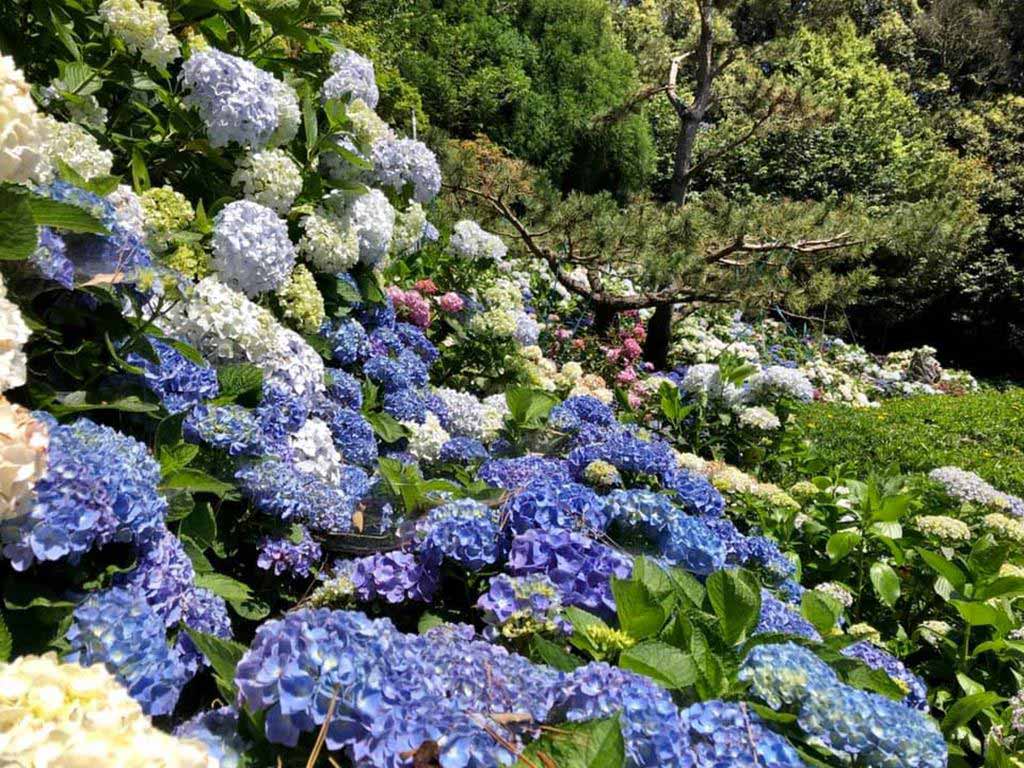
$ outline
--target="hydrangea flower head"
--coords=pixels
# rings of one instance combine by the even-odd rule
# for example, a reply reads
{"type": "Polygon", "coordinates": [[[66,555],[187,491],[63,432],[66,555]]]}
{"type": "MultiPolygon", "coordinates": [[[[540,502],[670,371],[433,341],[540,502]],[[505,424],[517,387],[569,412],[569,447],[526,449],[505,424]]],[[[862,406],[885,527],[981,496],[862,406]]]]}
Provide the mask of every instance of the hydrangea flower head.
{"type": "Polygon", "coordinates": [[[230,203],[220,210],[214,218],[214,230],[212,242],[213,257],[212,265],[225,283],[250,297],[282,287],[288,279],[295,262],[295,249],[289,238],[286,224],[269,208],[254,202],[243,200],[230,203]]]}
{"type": "Polygon", "coordinates": [[[68,557],[75,561],[91,549],[113,542],[144,543],[160,532],[168,504],[157,490],[161,475],[159,466],[152,458],[144,445],[109,428],[83,418],[69,425],[49,424],[48,464],[46,474],[37,482],[34,502],[23,515],[1,522],[0,535],[4,544],[3,553],[17,570],[23,570],[36,561],[50,561],[68,557]]]}
{"type": "Polygon", "coordinates": [[[307,529],[300,526],[300,539],[297,543],[289,537],[263,537],[259,544],[259,554],[256,565],[263,570],[271,570],[277,575],[289,574],[300,577],[308,577],[313,567],[322,559],[322,551],[320,546],[310,535],[307,529]]]}
{"type": "Polygon", "coordinates": [[[27,359],[23,351],[23,347],[30,337],[30,330],[24,319],[18,306],[8,299],[2,276],[0,276],[0,393],[12,388],[23,385],[26,380],[26,367],[27,359]]]}
{"type": "Polygon", "coordinates": [[[373,164],[373,175],[381,185],[401,192],[406,185],[412,186],[412,199],[418,203],[427,203],[435,197],[441,188],[441,171],[435,155],[423,142],[414,139],[398,138],[389,135],[375,142],[371,148],[370,159],[373,164]]]}
{"type": "Polygon", "coordinates": [[[131,353],[125,357],[127,362],[142,369],[142,378],[146,387],[155,393],[169,413],[179,413],[192,406],[214,398],[220,393],[216,372],[212,367],[194,362],[171,345],[149,336],[148,342],[158,358],[155,362],[137,353],[131,353]]]}
{"type": "Polygon", "coordinates": [[[497,562],[502,553],[502,546],[497,511],[469,498],[447,503],[430,511],[416,526],[417,546],[419,550],[436,550],[440,555],[461,565],[469,570],[474,571],[497,562]]]}
{"type": "Polygon", "coordinates": [[[23,73],[18,70],[12,57],[0,55],[0,123],[5,127],[0,139],[0,180],[16,183],[22,183],[34,180],[41,181],[46,171],[45,149],[46,135],[46,123],[38,111],[23,73]]]}
{"type": "Polygon", "coordinates": [[[500,261],[504,259],[507,254],[507,247],[501,238],[482,229],[476,221],[466,219],[458,222],[454,225],[453,232],[449,242],[452,249],[458,256],[468,260],[485,260],[500,261]]]}
{"type": "Polygon", "coordinates": [[[288,213],[295,199],[301,191],[303,182],[300,169],[285,151],[278,149],[268,149],[247,154],[240,159],[231,180],[232,185],[241,189],[245,199],[269,208],[278,214],[284,215],[288,213]]]}
{"type": "Polygon", "coordinates": [[[99,6],[99,14],[110,33],[122,40],[130,50],[141,54],[143,60],[161,69],[181,57],[178,42],[171,33],[166,13],[158,2],[150,0],[105,0],[99,6]]]}
{"type": "Polygon", "coordinates": [[[330,62],[332,74],[323,84],[322,97],[325,100],[341,98],[347,94],[353,99],[359,99],[372,110],[376,108],[379,98],[379,93],[376,83],[373,63],[368,59],[350,50],[341,50],[332,55],[330,62]]]}
{"type": "Polygon", "coordinates": [[[732,768],[803,768],[804,763],[790,742],[770,729],[758,715],[751,711],[745,703],[740,703],[712,700],[695,704],[680,712],[680,719],[686,738],[683,761],[679,764],[685,768],[696,768],[707,765],[726,765],[732,768]]]}
{"type": "Polygon", "coordinates": [[[589,487],[575,483],[562,483],[542,480],[532,484],[509,499],[502,509],[507,516],[509,528],[518,534],[533,528],[576,530],[602,530],[607,526],[608,518],[604,501],[589,487]]]}
{"type": "Polygon", "coordinates": [[[542,574],[536,574],[512,578],[506,574],[499,574],[491,579],[488,591],[478,599],[477,605],[483,612],[483,618],[494,636],[503,636],[512,639],[539,633],[568,635],[572,633],[572,624],[560,615],[562,607],[559,591],[552,581],[542,574]]]}

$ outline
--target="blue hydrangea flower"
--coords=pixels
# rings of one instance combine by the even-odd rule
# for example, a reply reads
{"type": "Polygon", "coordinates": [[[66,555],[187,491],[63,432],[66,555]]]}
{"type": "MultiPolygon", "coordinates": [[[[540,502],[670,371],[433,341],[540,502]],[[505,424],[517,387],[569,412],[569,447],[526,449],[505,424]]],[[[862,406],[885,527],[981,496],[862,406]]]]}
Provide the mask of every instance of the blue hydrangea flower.
{"type": "Polygon", "coordinates": [[[149,606],[142,595],[123,588],[113,588],[90,596],[74,611],[72,624],[66,635],[72,651],[66,659],[86,666],[100,662],[125,685],[128,691],[139,703],[147,715],[164,715],[172,713],[182,689],[189,677],[179,654],[167,646],[164,622],[149,606]]]}
{"type": "Polygon", "coordinates": [[[441,172],[436,156],[422,141],[406,138],[396,138],[391,134],[373,143],[369,158],[373,165],[372,176],[382,187],[389,187],[400,193],[409,184],[412,188],[412,199],[420,203],[427,203],[435,197],[441,188],[441,172]]]}
{"type": "Polygon", "coordinates": [[[288,574],[299,577],[308,577],[311,571],[322,558],[322,550],[318,542],[312,539],[307,529],[301,527],[300,540],[296,543],[289,537],[263,537],[258,545],[259,553],[256,566],[265,570],[272,570],[276,576],[288,574]]]}
{"type": "Polygon", "coordinates": [[[947,764],[946,743],[935,722],[925,714],[880,695],[853,688],[839,681],[834,672],[810,650],[791,643],[758,646],[750,651],[740,670],[740,679],[750,681],[751,693],[774,709],[782,709],[797,715],[797,724],[809,738],[824,744],[837,754],[859,765],[891,766],[895,768],[941,768],[947,764]]]}
{"type": "Polygon", "coordinates": [[[542,573],[515,577],[500,573],[490,580],[489,589],[477,600],[477,607],[482,610],[484,620],[489,626],[485,636],[515,638],[538,633],[571,635],[573,630],[571,623],[561,615],[562,605],[560,594],[553,582],[542,573]]]}
{"type": "Polygon", "coordinates": [[[801,616],[801,614],[766,591],[762,589],[762,600],[759,620],[753,634],[783,633],[821,642],[821,636],[812,624],[801,616]]]}
{"type": "Polygon", "coordinates": [[[502,546],[497,511],[469,498],[461,499],[434,508],[416,526],[417,547],[419,551],[434,550],[442,556],[459,564],[472,572],[497,562],[502,553],[502,546]]]}
{"type": "Polygon", "coordinates": [[[624,669],[596,662],[578,668],[567,675],[555,702],[553,713],[573,723],[612,716],[619,713],[626,754],[625,768],[659,768],[683,765],[682,749],[687,743],[677,709],[668,691],[646,678],[624,669]]]}
{"type": "Polygon", "coordinates": [[[630,557],[590,538],[570,531],[533,529],[514,538],[508,557],[508,569],[514,575],[543,574],[558,588],[563,604],[576,606],[609,619],[615,617],[615,603],[610,586],[611,577],[626,579],[632,575],[632,561],[630,557]]]}
{"type": "Polygon", "coordinates": [[[427,365],[416,353],[410,350],[404,350],[395,358],[380,356],[374,357],[365,363],[363,370],[364,374],[368,379],[382,387],[386,393],[415,387],[424,387],[428,383],[429,377],[427,365]]]}
{"type": "Polygon", "coordinates": [[[475,461],[482,461],[487,459],[489,455],[485,446],[477,439],[466,437],[455,437],[449,439],[441,448],[440,461],[462,464],[469,464],[475,461]]]}
{"type": "Polygon", "coordinates": [[[176,414],[204,401],[215,398],[220,393],[216,371],[210,366],[197,363],[186,357],[173,346],[152,337],[146,337],[158,359],[156,363],[137,353],[129,353],[125,358],[128,363],[142,369],[142,380],[146,387],[155,393],[169,413],[176,414]]]}
{"type": "Polygon", "coordinates": [[[927,701],[927,688],[923,680],[911,671],[897,658],[883,649],[868,641],[860,641],[844,648],[841,652],[844,656],[860,660],[873,669],[882,669],[891,678],[907,690],[907,694],[903,701],[905,705],[913,709],[927,712],[929,708],[927,701]]]}
{"type": "Polygon", "coordinates": [[[278,109],[275,97],[279,86],[273,76],[245,60],[212,48],[196,52],[183,64],[179,78],[186,93],[183,100],[186,105],[197,109],[206,127],[207,136],[212,146],[221,147],[233,142],[244,146],[261,147],[268,143],[278,126],[278,109]]]}
{"type": "Polygon", "coordinates": [[[758,715],[750,711],[745,703],[712,700],[694,704],[680,713],[680,722],[686,738],[681,768],[700,768],[719,765],[731,768],[804,768],[804,763],[792,745],[781,736],[770,730],[758,715]]]}
{"type": "Polygon", "coordinates": [[[611,407],[591,396],[572,396],[553,408],[549,414],[548,425],[552,428],[567,432],[576,432],[585,425],[591,425],[599,427],[606,427],[616,424],[615,415],[611,407]]]}
{"type": "Polygon", "coordinates": [[[63,287],[70,290],[74,284],[74,265],[67,256],[66,244],[63,238],[48,227],[41,227],[38,232],[38,244],[30,259],[33,265],[44,278],[55,281],[63,287]]]}
{"type": "Polygon", "coordinates": [[[704,517],[720,517],[724,511],[725,503],[721,494],[704,476],[682,469],[673,469],[662,474],[661,479],[662,487],[675,493],[680,503],[687,512],[704,517]]]}
{"type": "Polygon", "coordinates": [[[52,561],[67,557],[74,563],[87,551],[114,542],[142,544],[159,535],[167,508],[166,500],[157,492],[162,472],[144,445],[107,427],[82,418],[70,425],[59,425],[46,414],[36,414],[36,418],[46,421],[50,427],[47,471],[37,484],[35,500],[26,514],[0,522],[0,538],[3,542],[3,553],[17,570],[25,570],[35,561],[52,561]]]}
{"type": "Polygon", "coordinates": [[[621,471],[647,474],[659,477],[676,466],[676,460],[670,446],[662,441],[652,442],[643,440],[631,434],[623,432],[609,436],[608,439],[575,448],[569,453],[567,460],[574,478],[580,479],[587,465],[598,459],[608,462],[621,471]]]}
{"type": "Polygon", "coordinates": [[[160,533],[141,547],[135,568],[130,572],[116,575],[115,585],[128,588],[133,594],[142,595],[148,604],[169,628],[183,619],[184,606],[194,585],[195,575],[192,563],[179,539],[162,525],[160,533]]]}
{"type": "Polygon", "coordinates": [[[379,94],[375,79],[374,66],[372,61],[348,49],[333,53],[330,62],[331,76],[324,82],[321,95],[324,101],[341,98],[347,94],[353,99],[361,99],[371,110],[376,108],[379,98],[379,94]]]}
{"type": "MultiPolygon", "coordinates": [[[[292,456],[292,449],[289,438],[303,427],[314,410],[312,398],[296,395],[293,390],[277,381],[264,379],[261,400],[254,413],[263,433],[267,453],[286,458],[292,456]]],[[[319,400],[323,395],[317,395],[315,399],[319,400]]]]}
{"type": "Polygon", "coordinates": [[[285,521],[305,523],[314,530],[338,533],[351,531],[352,517],[359,499],[369,490],[369,480],[363,472],[353,467],[343,467],[343,482],[338,486],[333,486],[310,474],[301,471],[287,463],[273,458],[240,468],[234,476],[243,495],[260,511],[285,521]]]}
{"type": "Polygon", "coordinates": [[[361,383],[351,374],[340,369],[328,368],[326,372],[327,382],[327,395],[340,406],[357,410],[362,409],[363,399],[361,383]]]}
{"type": "Polygon", "coordinates": [[[361,602],[371,602],[378,599],[393,604],[409,601],[430,602],[439,584],[440,554],[434,550],[424,549],[417,556],[410,552],[398,551],[378,553],[355,559],[338,561],[334,567],[334,576],[344,575],[353,583],[355,597],[361,602]]]}
{"type": "Polygon", "coordinates": [[[212,256],[211,264],[225,284],[251,297],[280,288],[288,281],[295,263],[296,250],[288,235],[287,224],[270,208],[248,200],[237,200],[226,205],[213,217],[212,256]]]}
{"type": "Polygon", "coordinates": [[[789,578],[796,573],[796,565],[782,554],[774,540],[760,536],[747,537],[747,555],[745,559],[747,565],[756,565],[763,569],[776,583],[789,578]]]}
{"type": "Polygon", "coordinates": [[[238,732],[238,713],[234,707],[226,706],[217,709],[201,712],[174,729],[173,735],[179,738],[196,740],[202,743],[220,768],[238,768],[248,745],[238,732]]]}
{"type": "Polygon", "coordinates": [[[183,436],[189,442],[205,444],[217,449],[225,451],[231,456],[260,456],[267,452],[267,439],[262,425],[254,412],[236,403],[218,406],[198,405],[187,415],[183,423],[183,436]]]}
{"type": "MultiPolygon", "coordinates": [[[[64,244],[63,253],[66,259],[71,262],[74,275],[87,280],[99,274],[118,274],[129,279],[138,268],[152,266],[152,257],[139,235],[123,226],[117,215],[115,207],[110,201],[58,179],[41,191],[53,200],[81,208],[100,220],[110,234],[106,235],[66,232],[61,235],[64,244]]],[[[68,268],[64,260],[59,258],[60,248],[53,238],[45,238],[50,254],[41,260],[42,267],[50,272],[49,276],[67,287],[68,268]]]]}
{"type": "MultiPolygon", "coordinates": [[[[183,604],[183,622],[188,628],[225,639],[230,639],[233,635],[230,617],[225,600],[219,596],[204,588],[195,587],[189,591],[183,604]]],[[[186,632],[179,632],[175,644],[175,649],[180,655],[188,673],[193,676],[201,665],[210,666],[209,662],[194,644],[186,632]]]]}
{"type": "Polygon", "coordinates": [[[353,319],[341,319],[336,321],[326,320],[321,328],[319,333],[331,347],[333,359],[340,365],[345,366],[364,360],[370,355],[371,349],[365,328],[357,321],[353,319]]]}
{"type": "Polygon", "coordinates": [[[439,352],[436,347],[427,337],[423,330],[413,324],[402,322],[396,322],[393,330],[402,346],[413,351],[428,365],[436,361],[439,356],[439,352]]]}
{"type": "Polygon", "coordinates": [[[551,529],[602,530],[609,524],[604,501],[589,487],[572,482],[562,483],[552,480],[536,482],[510,498],[505,504],[503,509],[508,521],[509,528],[517,534],[533,528],[551,529]]]}
{"type": "Polygon", "coordinates": [[[553,483],[572,482],[568,467],[564,461],[560,459],[534,455],[520,457],[492,459],[484,463],[478,470],[477,477],[491,485],[507,490],[513,490],[525,487],[535,480],[547,478],[553,483]]]}
{"type": "Polygon", "coordinates": [[[425,422],[427,413],[430,409],[427,391],[406,388],[384,393],[383,410],[397,420],[414,422],[420,424],[425,422]]]}
{"type": "Polygon", "coordinates": [[[322,414],[331,431],[335,445],[344,460],[350,463],[369,468],[376,464],[378,457],[378,448],[374,431],[371,425],[359,411],[339,407],[335,407],[322,414]]]}

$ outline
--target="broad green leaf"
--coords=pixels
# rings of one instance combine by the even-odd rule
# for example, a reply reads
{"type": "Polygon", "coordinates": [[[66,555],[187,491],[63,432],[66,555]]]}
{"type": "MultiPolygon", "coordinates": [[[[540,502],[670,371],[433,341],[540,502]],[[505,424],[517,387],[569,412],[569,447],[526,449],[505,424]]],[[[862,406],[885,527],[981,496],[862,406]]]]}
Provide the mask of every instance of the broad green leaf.
{"type": "Polygon", "coordinates": [[[761,603],[760,588],[756,577],[749,572],[741,570],[723,570],[712,573],[708,578],[705,586],[713,609],[720,622],[723,640],[730,644],[735,644],[756,626],[759,616],[761,603]]]}
{"type": "Polygon", "coordinates": [[[539,635],[534,635],[531,640],[530,647],[532,652],[531,656],[560,671],[568,672],[584,664],[583,660],[566,651],[563,647],[539,635]]]}
{"type": "Polygon", "coordinates": [[[948,734],[961,726],[966,724],[983,711],[1004,700],[999,694],[991,691],[986,691],[963,697],[955,702],[947,711],[942,721],[941,726],[943,733],[948,734]]]}
{"type": "Polygon", "coordinates": [[[558,398],[544,391],[531,389],[527,387],[517,386],[509,388],[506,392],[506,401],[509,407],[511,419],[514,423],[527,428],[538,428],[554,406],[558,403],[558,398]]]}
{"type": "Polygon", "coordinates": [[[56,416],[63,416],[76,413],[105,410],[118,411],[130,413],[150,413],[159,411],[161,407],[157,404],[144,402],[135,396],[129,396],[112,401],[90,402],[85,392],[77,391],[58,396],[55,400],[48,405],[48,410],[56,416]]]}
{"type": "Polygon", "coordinates": [[[161,466],[162,474],[166,476],[186,467],[199,453],[198,446],[188,443],[180,442],[173,445],[161,445],[157,450],[157,459],[161,466]]]}
{"type": "Polygon", "coordinates": [[[979,600],[985,600],[996,598],[1012,599],[1024,595],[1024,577],[1016,576],[1002,576],[978,588],[975,594],[975,598],[979,600]]]}
{"type": "Polygon", "coordinates": [[[947,580],[957,591],[962,591],[966,583],[966,578],[961,569],[952,562],[943,556],[925,549],[917,548],[917,552],[928,567],[947,580]]]}
{"type": "Polygon", "coordinates": [[[179,529],[179,535],[190,539],[203,549],[212,545],[216,539],[217,531],[216,521],[210,503],[200,503],[195,505],[191,514],[183,520],[179,529]]]}
{"type": "Polygon", "coordinates": [[[615,599],[620,626],[629,635],[637,639],[642,639],[656,635],[665,623],[666,615],[659,601],[644,584],[636,581],[611,578],[611,589],[615,599]]]}
{"type": "Polygon", "coordinates": [[[250,364],[235,364],[221,367],[216,371],[220,388],[220,394],[218,399],[237,399],[243,395],[253,393],[257,393],[262,389],[263,373],[259,368],[250,364]]]}
{"type": "Polygon", "coordinates": [[[869,573],[871,581],[876,593],[885,604],[891,607],[896,603],[901,593],[900,579],[890,565],[877,560],[871,565],[869,573]]]}
{"type": "Polygon", "coordinates": [[[186,632],[196,647],[210,663],[213,669],[218,688],[228,701],[234,701],[237,696],[237,689],[235,683],[235,672],[239,662],[247,651],[246,647],[232,640],[220,638],[185,626],[186,632]]]}
{"type": "Polygon", "coordinates": [[[215,573],[203,573],[196,576],[196,585],[207,589],[231,603],[248,601],[253,597],[251,589],[243,583],[223,574],[215,573]]]}
{"type": "Polygon", "coordinates": [[[365,418],[379,438],[386,443],[393,443],[408,435],[408,430],[397,420],[389,414],[381,412],[365,414],[365,418]]]}
{"type": "Polygon", "coordinates": [[[13,648],[13,638],[4,619],[2,612],[0,612],[0,662],[4,662],[10,659],[13,648]]]}
{"type": "Polygon", "coordinates": [[[826,544],[826,551],[829,557],[833,561],[837,561],[842,559],[855,547],[861,542],[861,534],[856,531],[839,531],[831,535],[826,544]]]}
{"type": "Polygon", "coordinates": [[[951,604],[955,607],[965,621],[972,626],[999,626],[1003,624],[1003,615],[996,607],[980,602],[973,602],[961,600],[952,600],[951,604]]]}
{"type": "Polygon", "coordinates": [[[846,682],[856,687],[878,693],[896,701],[900,701],[906,697],[906,689],[902,687],[882,669],[873,669],[860,662],[845,675],[846,682]]]}
{"type": "Polygon", "coordinates": [[[149,189],[151,185],[150,177],[144,156],[137,146],[132,149],[131,168],[134,191],[141,193],[149,189]]]}
{"type": "Polygon", "coordinates": [[[423,612],[418,621],[417,628],[418,634],[423,634],[433,628],[444,624],[445,620],[436,614],[428,610],[423,612]]]}
{"type": "Polygon", "coordinates": [[[165,478],[162,484],[164,488],[183,490],[195,493],[211,493],[221,498],[232,499],[237,497],[234,486],[197,469],[189,468],[183,468],[172,473],[165,478]]]}
{"type": "Polygon", "coordinates": [[[622,667],[646,676],[663,686],[672,689],[681,689],[691,685],[697,680],[697,669],[693,659],[690,655],[671,645],[655,640],[641,643],[625,650],[620,655],[618,664],[622,667]]]}
{"type": "Polygon", "coordinates": [[[0,260],[27,260],[37,248],[37,227],[27,193],[16,191],[8,187],[0,187],[0,256],[0,260]]]}
{"type": "Polygon", "coordinates": [[[36,226],[44,226],[76,233],[87,233],[101,235],[110,235],[108,230],[101,221],[85,210],[74,205],[53,200],[41,196],[31,195],[28,200],[36,226]]]}
{"type": "Polygon", "coordinates": [[[619,723],[619,715],[610,718],[576,723],[564,723],[544,733],[541,737],[527,746],[513,768],[535,768],[553,766],[560,768],[623,768],[625,761],[624,743],[619,723]]]}
{"type": "Polygon", "coordinates": [[[594,626],[608,629],[608,625],[601,618],[573,606],[570,606],[563,611],[565,616],[573,626],[573,633],[569,642],[574,646],[596,658],[600,657],[601,653],[590,641],[586,633],[587,628],[594,626]]]}
{"type": "Polygon", "coordinates": [[[842,607],[837,600],[814,590],[806,590],[801,599],[801,612],[804,618],[811,622],[820,633],[827,634],[835,625],[842,611],[842,607]]]}

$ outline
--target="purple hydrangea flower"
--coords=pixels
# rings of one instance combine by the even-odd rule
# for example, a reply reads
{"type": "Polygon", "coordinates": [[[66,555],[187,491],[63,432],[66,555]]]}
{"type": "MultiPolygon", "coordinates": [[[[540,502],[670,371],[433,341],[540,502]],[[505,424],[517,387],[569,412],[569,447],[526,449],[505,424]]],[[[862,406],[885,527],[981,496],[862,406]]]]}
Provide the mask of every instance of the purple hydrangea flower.
{"type": "Polygon", "coordinates": [[[844,648],[841,652],[844,656],[860,660],[873,669],[881,669],[891,678],[906,687],[907,694],[903,701],[905,705],[913,709],[927,712],[929,708],[927,701],[927,688],[923,680],[912,672],[896,657],[868,641],[860,641],[844,648]]]}
{"type": "Polygon", "coordinates": [[[258,545],[259,551],[257,566],[265,570],[272,570],[275,575],[288,574],[299,577],[308,577],[311,571],[322,558],[323,554],[320,545],[310,535],[308,530],[300,526],[300,538],[298,542],[293,541],[291,537],[263,537],[258,545]]]}
{"type": "Polygon", "coordinates": [[[463,499],[448,503],[433,509],[416,526],[417,547],[419,551],[433,550],[441,556],[455,562],[474,572],[494,563],[501,557],[503,548],[500,533],[497,511],[471,499],[463,499]]]}
{"type": "Polygon", "coordinates": [[[567,464],[561,459],[532,455],[522,457],[493,459],[484,463],[479,469],[477,474],[478,478],[493,486],[508,490],[523,488],[536,479],[548,478],[553,483],[568,483],[572,481],[567,464]]]}
{"type": "Polygon", "coordinates": [[[331,75],[324,83],[322,89],[322,97],[324,101],[341,98],[347,94],[354,99],[361,99],[371,109],[375,109],[379,99],[379,94],[375,80],[374,66],[372,61],[348,49],[333,54],[330,61],[331,75]]]}
{"type": "Polygon", "coordinates": [[[554,528],[572,530],[603,530],[609,522],[603,499],[589,487],[572,482],[560,483],[554,480],[536,482],[510,498],[504,505],[504,512],[507,516],[509,528],[517,534],[533,528],[554,528]]]}
{"type": "Polygon", "coordinates": [[[435,197],[441,188],[441,172],[436,156],[423,142],[413,139],[396,137],[388,135],[374,143],[370,153],[370,160],[373,164],[372,175],[380,185],[401,192],[408,183],[412,188],[412,199],[420,203],[427,203],[435,197]]]}
{"type": "Polygon", "coordinates": [[[214,448],[225,451],[231,456],[260,456],[267,452],[267,439],[262,425],[254,412],[238,404],[218,405],[220,406],[200,405],[193,408],[183,423],[183,436],[190,442],[209,445],[214,448]]]}
{"type": "Polygon", "coordinates": [[[128,363],[142,369],[142,380],[146,387],[156,394],[169,413],[176,414],[204,401],[215,398],[220,393],[216,371],[208,365],[197,363],[188,358],[174,347],[153,337],[146,338],[157,357],[156,363],[137,353],[130,353],[125,357],[128,363]]]}
{"type": "Polygon", "coordinates": [[[32,263],[43,277],[56,282],[66,289],[72,289],[74,284],[74,265],[67,256],[67,249],[64,239],[48,227],[40,227],[38,235],[38,244],[30,259],[32,263]]]}

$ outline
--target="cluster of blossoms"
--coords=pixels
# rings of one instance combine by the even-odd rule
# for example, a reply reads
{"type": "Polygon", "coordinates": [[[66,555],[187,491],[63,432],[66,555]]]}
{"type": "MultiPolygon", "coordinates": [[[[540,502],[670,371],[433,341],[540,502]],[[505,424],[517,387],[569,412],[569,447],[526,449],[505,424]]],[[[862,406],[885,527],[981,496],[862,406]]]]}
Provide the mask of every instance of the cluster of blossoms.
{"type": "Polygon", "coordinates": [[[978,385],[968,373],[943,369],[935,359],[935,350],[928,347],[875,356],[860,347],[831,336],[796,336],[785,323],[767,319],[749,323],[723,312],[697,312],[676,323],[672,358],[684,364],[714,363],[723,355],[730,355],[758,366],[781,366],[797,371],[810,382],[815,399],[867,406],[887,397],[972,390],[978,385]]]}
{"type": "Polygon", "coordinates": [[[961,503],[968,503],[1008,512],[1019,517],[1024,517],[1024,500],[998,490],[975,473],[952,466],[947,466],[934,469],[928,475],[930,479],[941,485],[949,496],[961,503]]]}
{"type": "Polygon", "coordinates": [[[240,159],[231,180],[232,185],[240,188],[246,199],[268,208],[279,214],[287,214],[296,198],[302,189],[302,177],[300,169],[287,153],[280,149],[269,149],[248,154],[240,159]]]}
{"type": "Polygon", "coordinates": [[[259,553],[256,566],[266,570],[272,570],[275,575],[291,574],[298,577],[306,577],[322,558],[322,551],[319,543],[311,537],[308,530],[300,527],[299,540],[295,542],[292,537],[278,538],[264,537],[259,544],[259,553]]]}
{"type": "Polygon", "coordinates": [[[215,768],[217,764],[203,744],[187,737],[171,737],[154,727],[137,702],[102,665],[82,666],[76,663],[61,663],[53,653],[42,656],[23,656],[10,663],[0,663],[0,754],[14,765],[48,765],[78,768],[105,765],[127,768],[215,768]]]}
{"type": "Polygon", "coordinates": [[[911,708],[880,695],[853,688],[841,682],[832,669],[809,650],[791,643],[756,646],[748,655],[741,669],[740,678],[751,682],[751,692],[772,708],[795,713],[801,730],[838,754],[865,764],[895,766],[941,767],[947,764],[946,748],[941,732],[931,719],[911,708]]]}
{"type": "Polygon", "coordinates": [[[918,529],[924,533],[935,537],[946,543],[954,544],[958,542],[965,542],[970,540],[972,536],[970,526],[961,520],[945,515],[927,515],[914,517],[914,522],[918,529]]]}
{"type": "Polygon", "coordinates": [[[465,499],[448,503],[434,509],[417,525],[417,550],[422,551],[434,550],[444,557],[474,572],[498,561],[502,552],[497,511],[471,499],[465,499]]]}
{"type": "Polygon", "coordinates": [[[43,149],[46,162],[45,169],[39,174],[44,181],[52,180],[57,159],[64,161],[77,173],[86,179],[107,175],[112,171],[113,155],[109,150],[104,150],[91,134],[75,123],[59,121],[47,115],[43,120],[46,139],[43,149]]]}
{"type": "Polygon", "coordinates": [[[470,220],[461,220],[454,225],[449,244],[452,250],[460,257],[470,260],[488,260],[498,262],[503,260],[507,254],[507,247],[501,238],[482,229],[477,222],[470,220]]]}
{"type": "Polygon", "coordinates": [[[0,526],[6,520],[21,517],[31,503],[36,484],[44,475],[47,465],[47,455],[49,444],[48,425],[33,417],[32,413],[20,406],[10,403],[0,394],[0,526]]]}
{"type": "Polygon", "coordinates": [[[220,390],[215,370],[209,365],[197,363],[169,344],[149,336],[147,340],[156,357],[155,361],[134,352],[126,356],[126,362],[141,369],[142,381],[158,398],[169,413],[176,414],[217,396],[220,390]]]}
{"type": "Polygon", "coordinates": [[[261,293],[282,287],[289,276],[295,261],[295,249],[288,235],[286,224],[271,209],[259,204],[246,200],[229,203],[215,216],[212,246],[213,254],[212,265],[225,284],[244,293],[251,298],[261,293]]]}
{"type": "Polygon", "coordinates": [[[0,56],[0,124],[5,126],[0,138],[0,180],[16,183],[42,180],[46,173],[46,161],[47,123],[39,113],[30,93],[30,88],[21,71],[16,68],[13,58],[9,56],[0,56]]]}
{"type": "Polygon", "coordinates": [[[17,305],[8,299],[2,276],[0,276],[0,393],[12,388],[24,385],[26,378],[26,358],[23,347],[30,337],[30,331],[17,305]]]}
{"type": "Polygon", "coordinates": [[[374,67],[371,61],[350,50],[342,50],[332,55],[330,62],[331,74],[324,83],[321,94],[324,100],[341,98],[346,95],[362,101],[371,110],[376,108],[379,98],[379,93],[376,83],[374,67]]]}
{"type": "Polygon", "coordinates": [[[143,60],[163,70],[172,62],[181,57],[177,40],[171,32],[166,13],[159,3],[152,0],[105,0],[99,6],[99,14],[111,34],[123,41],[129,49],[140,54],[143,60]]]}
{"type": "Polygon", "coordinates": [[[483,619],[489,626],[488,636],[501,636],[512,639],[526,635],[543,634],[555,634],[568,635],[572,633],[572,625],[560,615],[562,605],[559,590],[549,578],[541,574],[513,577],[503,574],[491,578],[489,589],[477,600],[477,606],[483,611],[483,619]]]}

